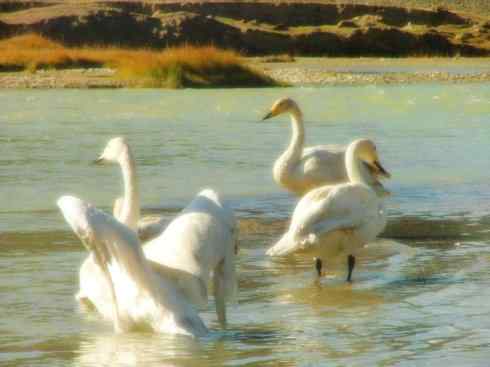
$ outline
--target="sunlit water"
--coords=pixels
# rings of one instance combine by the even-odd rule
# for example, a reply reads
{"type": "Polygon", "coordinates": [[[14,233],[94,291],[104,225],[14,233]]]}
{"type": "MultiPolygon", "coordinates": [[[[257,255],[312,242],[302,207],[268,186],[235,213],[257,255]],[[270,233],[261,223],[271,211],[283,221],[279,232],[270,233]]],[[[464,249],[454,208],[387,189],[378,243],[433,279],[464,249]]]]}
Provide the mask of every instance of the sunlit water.
{"type": "Polygon", "coordinates": [[[403,86],[177,91],[143,90],[95,91],[0,91],[0,315],[0,365],[99,366],[225,365],[234,366],[296,365],[403,366],[487,366],[490,353],[490,127],[490,85],[429,85],[403,86]],[[144,211],[159,212],[171,219],[201,187],[215,187],[228,199],[240,219],[241,235],[239,260],[240,290],[237,302],[229,308],[229,327],[225,332],[218,327],[212,305],[202,314],[212,333],[202,340],[138,333],[115,335],[109,324],[79,311],[73,296],[77,289],[79,265],[87,254],[69,230],[54,205],[60,194],[72,193],[108,210],[122,189],[118,167],[95,167],[90,164],[110,137],[124,134],[129,140],[137,159],[144,211]],[[284,229],[296,200],[278,188],[271,179],[271,165],[289,140],[290,129],[287,117],[260,123],[260,119],[276,98],[287,95],[296,98],[305,111],[308,144],[347,143],[356,137],[371,137],[377,141],[384,165],[392,172],[394,178],[386,183],[393,195],[388,201],[390,221],[383,240],[368,246],[359,260],[352,286],[344,283],[344,268],[333,271],[319,283],[314,280],[312,260],[271,261],[264,253],[284,229]]]}

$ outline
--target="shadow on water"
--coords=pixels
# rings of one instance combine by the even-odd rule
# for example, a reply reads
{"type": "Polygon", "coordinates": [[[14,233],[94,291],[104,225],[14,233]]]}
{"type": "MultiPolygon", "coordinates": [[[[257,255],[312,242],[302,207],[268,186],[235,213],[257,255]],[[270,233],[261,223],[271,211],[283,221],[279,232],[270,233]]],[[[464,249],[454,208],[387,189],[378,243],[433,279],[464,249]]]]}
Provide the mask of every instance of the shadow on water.
{"type": "MultiPolygon", "coordinates": [[[[474,217],[461,215],[438,217],[423,214],[421,215],[397,216],[390,216],[388,222],[386,229],[379,237],[412,242],[421,241],[436,243],[451,243],[451,240],[462,240],[466,241],[475,240],[486,240],[490,239],[490,216],[474,217]]],[[[266,220],[255,217],[249,217],[247,218],[240,218],[240,233],[246,235],[280,236],[288,227],[289,221],[285,219],[275,219],[266,220]]]]}

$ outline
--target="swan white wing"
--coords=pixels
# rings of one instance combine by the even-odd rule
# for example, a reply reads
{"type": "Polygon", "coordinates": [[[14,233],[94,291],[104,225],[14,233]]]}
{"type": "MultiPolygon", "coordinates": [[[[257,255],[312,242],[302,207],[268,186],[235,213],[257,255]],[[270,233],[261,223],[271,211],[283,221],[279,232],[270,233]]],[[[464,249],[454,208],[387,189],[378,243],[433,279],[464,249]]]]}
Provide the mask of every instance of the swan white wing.
{"type": "Polygon", "coordinates": [[[319,151],[322,152],[328,152],[332,154],[344,154],[346,150],[346,146],[342,145],[334,144],[329,144],[325,145],[318,145],[304,148],[303,152],[303,156],[306,156],[314,153],[319,151]]]}
{"type": "Polygon", "coordinates": [[[189,204],[183,211],[183,213],[191,211],[196,211],[209,213],[227,225],[232,233],[236,228],[236,219],[233,210],[227,205],[223,201],[215,190],[207,188],[201,191],[189,204]]]}
{"type": "Polygon", "coordinates": [[[198,194],[191,202],[167,227],[161,235],[145,245],[143,249],[147,258],[167,268],[176,269],[177,283],[187,297],[196,305],[201,308],[206,307],[208,302],[207,288],[211,273],[215,270],[220,263],[224,262],[223,267],[224,275],[223,284],[224,292],[218,294],[225,294],[227,298],[231,298],[236,292],[235,254],[236,236],[236,223],[232,210],[223,205],[217,193],[212,190],[208,189],[198,194]]]}
{"type": "Polygon", "coordinates": [[[141,242],[146,242],[151,240],[159,236],[165,229],[167,225],[167,221],[165,218],[158,216],[145,216],[138,221],[138,229],[137,227],[138,236],[141,242]]]}
{"type": "Polygon", "coordinates": [[[110,290],[110,286],[100,266],[95,263],[94,254],[91,252],[81,265],[79,273],[79,290],[75,297],[80,303],[83,310],[95,310],[101,314],[106,320],[112,320],[113,312],[113,308],[110,290]]]}
{"type": "Polygon", "coordinates": [[[319,237],[325,233],[341,229],[353,229],[360,228],[367,219],[373,209],[375,196],[373,192],[363,185],[343,184],[344,185],[325,186],[312,190],[301,199],[294,211],[289,230],[267,253],[273,256],[284,255],[316,245],[319,237]]]}
{"type": "Polygon", "coordinates": [[[115,302],[124,323],[137,323],[143,321],[150,322],[153,329],[157,331],[195,335],[204,335],[207,330],[201,319],[167,278],[157,277],[152,271],[142,252],[138,239],[133,231],[110,216],[90,205],[74,197],[64,196],[58,200],[58,204],[67,222],[89,250],[97,254],[102,266],[107,266],[115,291],[115,302]]]}
{"type": "Polygon", "coordinates": [[[370,214],[376,198],[372,190],[363,185],[355,184],[342,184],[344,185],[328,186],[314,190],[308,194],[305,201],[308,207],[303,210],[303,206],[299,208],[298,213],[293,213],[293,217],[294,229],[298,235],[303,236],[313,233],[319,234],[337,229],[352,228],[360,227],[370,214]]]}
{"type": "Polygon", "coordinates": [[[315,186],[345,182],[348,180],[345,167],[345,151],[340,148],[338,148],[327,146],[315,146],[304,150],[301,160],[302,174],[305,180],[309,181],[315,186]]]}
{"type": "Polygon", "coordinates": [[[124,201],[124,199],[123,197],[119,197],[115,199],[113,207],[113,215],[117,220],[121,221],[122,210],[124,201]]]}
{"type": "Polygon", "coordinates": [[[135,233],[112,217],[75,197],[65,196],[58,200],[58,204],[66,220],[73,230],[82,241],[89,251],[95,251],[103,256],[103,261],[109,263],[118,262],[128,269],[130,276],[145,286],[152,284],[146,279],[148,268],[135,233]]]}

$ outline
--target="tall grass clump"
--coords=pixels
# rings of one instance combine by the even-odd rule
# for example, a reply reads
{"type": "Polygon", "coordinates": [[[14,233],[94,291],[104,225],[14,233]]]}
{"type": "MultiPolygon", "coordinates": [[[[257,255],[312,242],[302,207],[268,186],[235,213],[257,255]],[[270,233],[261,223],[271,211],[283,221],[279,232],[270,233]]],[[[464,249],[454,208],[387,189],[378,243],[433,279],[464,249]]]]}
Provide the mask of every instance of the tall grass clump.
{"type": "Polygon", "coordinates": [[[265,86],[274,84],[273,80],[248,67],[240,56],[232,51],[222,50],[212,46],[197,47],[188,45],[179,47],[169,48],[162,51],[143,49],[130,49],[111,47],[89,47],[69,48],[38,35],[32,34],[27,34],[0,41],[0,71],[17,71],[22,70],[35,71],[39,69],[57,69],[79,67],[100,67],[104,66],[116,69],[116,77],[125,80],[128,85],[132,86],[173,88],[192,87],[206,87],[265,86]]]}
{"type": "Polygon", "coordinates": [[[0,71],[15,71],[24,70],[35,71],[39,69],[53,68],[57,69],[75,67],[101,66],[104,63],[95,58],[91,59],[86,57],[75,49],[71,49],[65,48],[62,44],[54,42],[41,36],[34,34],[25,34],[0,41],[0,71]]]}
{"type": "Polygon", "coordinates": [[[124,58],[117,60],[115,66],[120,76],[137,82],[149,87],[168,87],[172,88],[189,87],[201,87],[218,86],[223,87],[272,85],[272,80],[249,68],[236,52],[218,49],[212,46],[198,47],[188,45],[169,49],[159,52],[140,51],[131,58],[124,58]]]}

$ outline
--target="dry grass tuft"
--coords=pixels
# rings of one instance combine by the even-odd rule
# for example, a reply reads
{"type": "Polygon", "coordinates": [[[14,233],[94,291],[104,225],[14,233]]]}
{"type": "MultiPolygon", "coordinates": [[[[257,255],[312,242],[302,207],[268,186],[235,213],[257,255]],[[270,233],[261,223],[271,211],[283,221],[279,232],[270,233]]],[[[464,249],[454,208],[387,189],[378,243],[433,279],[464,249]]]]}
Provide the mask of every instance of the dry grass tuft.
{"type": "Polygon", "coordinates": [[[54,42],[41,36],[34,34],[25,34],[0,41],[0,71],[15,71],[24,70],[35,71],[39,69],[50,68],[58,69],[72,67],[101,66],[103,62],[94,58],[90,58],[83,54],[82,50],[72,49],[65,48],[62,44],[54,42]]]}
{"type": "Polygon", "coordinates": [[[116,76],[127,81],[129,85],[135,86],[179,88],[183,87],[234,86],[265,86],[274,84],[271,79],[247,67],[238,54],[232,51],[222,50],[212,46],[199,47],[191,46],[183,46],[159,51],[144,49],[127,49],[111,47],[91,47],[69,48],[38,35],[34,34],[27,34],[0,41],[0,71],[17,71],[24,70],[33,71],[51,68],[58,69],[78,67],[100,67],[105,66],[117,69],[116,76]]]}
{"type": "Polygon", "coordinates": [[[60,44],[50,40],[37,34],[29,33],[10,38],[5,40],[0,40],[0,50],[13,49],[60,49],[64,47],[60,44]]]}

